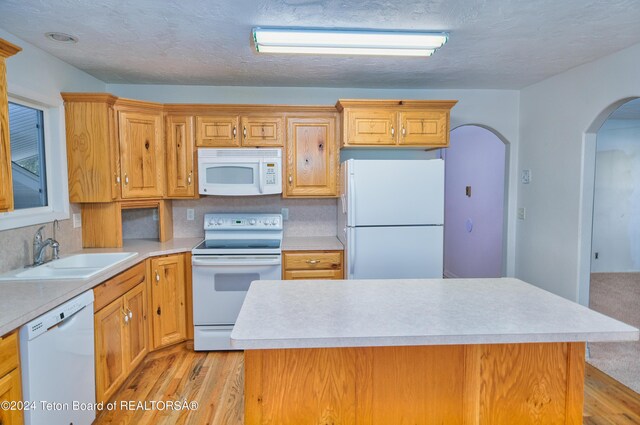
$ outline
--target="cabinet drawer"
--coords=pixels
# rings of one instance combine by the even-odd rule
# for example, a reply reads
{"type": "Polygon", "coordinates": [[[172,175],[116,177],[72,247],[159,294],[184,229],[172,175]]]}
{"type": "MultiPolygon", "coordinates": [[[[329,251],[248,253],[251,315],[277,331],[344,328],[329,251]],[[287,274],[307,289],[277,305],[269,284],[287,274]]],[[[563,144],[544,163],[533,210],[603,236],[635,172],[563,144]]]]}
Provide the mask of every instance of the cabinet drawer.
{"type": "Polygon", "coordinates": [[[343,279],[343,273],[342,269],[338,270],[286,270],[284,273],[284,280],[338,280],[343,279]]]}
{"type": "Polygon", "coordinates": [[[316,251],[307,251],[305,252],[284,252],[284,267],[286,271],[293,270],[336,270],[342,268],[342,251],[324,251],[320,252],[316,251]]]}
{"type": "Polygon", "coordinates": [[[95,298],[94,305],[94,313],[100,310],[117,298],[123,295],[137,285],[145,280],[146,271],[144,262],[141,262],[94,288],[94,294],[95,298]]]}
{"type": "Polygon", "coordinates": [[[18,335],[17,330],[0,338],[0,378],[17,367],[19,363],[18,335]]]}

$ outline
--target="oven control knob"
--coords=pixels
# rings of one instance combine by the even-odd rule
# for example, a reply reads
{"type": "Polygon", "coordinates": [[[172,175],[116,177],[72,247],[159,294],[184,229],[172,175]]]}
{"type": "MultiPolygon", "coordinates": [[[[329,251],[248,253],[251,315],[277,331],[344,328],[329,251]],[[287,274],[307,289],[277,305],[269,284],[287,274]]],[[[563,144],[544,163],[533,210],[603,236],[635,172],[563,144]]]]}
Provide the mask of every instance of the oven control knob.
{"type": "Polygon", "coordinates": [[[217,220],[217,224],[220,225],[224,224],[223,223],[223,218],[222,220],[221,218],[217,220]]]}
{"type": "Polygon", "coordinates": [[[257,223],[256,220],[257,219],[250,219],[249,222],[250,225],[255,225],[257,223]]]}
{"type": "Polygon", "coordinates": [[[271,224],[273,225],[277,225],[278,223],[278,219],[274,219],[276,218],[272,219],[271,224]]]}

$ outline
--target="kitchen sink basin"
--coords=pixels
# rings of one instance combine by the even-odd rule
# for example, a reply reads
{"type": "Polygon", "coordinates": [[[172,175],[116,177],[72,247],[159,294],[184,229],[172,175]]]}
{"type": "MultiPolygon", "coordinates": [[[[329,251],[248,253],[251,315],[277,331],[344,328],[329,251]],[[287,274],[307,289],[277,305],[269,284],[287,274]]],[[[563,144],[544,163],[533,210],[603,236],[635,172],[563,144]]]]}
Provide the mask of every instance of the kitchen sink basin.
{"type": "Polygon", "coordinates": [[[105,253],[83,254],[73,255],[38,266],[24,269],[18,269],[0,276],[0,281],[5,280],[48,280],[71,279],[84,279],[89,278],[120,263],[138,255],[136,252],[121,252],[119,253],[105,253]]]}

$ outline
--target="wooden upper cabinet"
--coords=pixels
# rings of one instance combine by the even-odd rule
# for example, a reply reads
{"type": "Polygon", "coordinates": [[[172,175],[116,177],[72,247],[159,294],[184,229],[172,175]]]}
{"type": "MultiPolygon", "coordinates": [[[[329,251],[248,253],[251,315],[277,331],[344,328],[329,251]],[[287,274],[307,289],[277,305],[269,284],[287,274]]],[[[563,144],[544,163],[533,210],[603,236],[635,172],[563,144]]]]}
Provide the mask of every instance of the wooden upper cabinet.
{"type": "Polygon", "coordinates": [[[148,198],[161,198],[164,193],[165,167],[162,127],[162,105],[121,99],[106,93],[62,93],[65,104],[69,198],[72,203],[102,203],[123,199],[148,198]]]}
{"type": "Polygon", "coordinates": [[[283,146],[283,124],[284,120],[282,115],[261,115],[259,116],[244,116],[241,118],[242,136],[242,146],[259,147],[274,147],[283,146]]]}
{"type": "Polygon", "coordinates": [[[119,148],[117,142],[116,119],[114,109],[115,97],[107,94],[70,94],[62,93],[65,103],[69,197],[70,202],[108,202],[120,198],[119,148]]]}
{"type": "Polygon", "coordinates": [[[151,258],[150,263],[150,274],[153,324],[152,341],[154,349],[182,341],[186,338],[185,272],[184,257],[181,253],[163,257],[151,258]]]}
{"type": "Polygon", "coordinates": [[[164,189],[164,163],[162,133],[162,113],[152,112],[120,111],[118,116],[122,187],[122,198],[126,199],[163,197],[164,189]]]}
{"type": "Polygon", "coordinates": [[[208,115],[206,116],[196,116],[196,146],[201,147],[240,147],[239,122],[239,115],[208,115]]]}
{"type": "Polygon", "coordinates": [[[335,107],[341,112],[343,128],[341,147],[354,147],[365,146],[369,147],[384,146],[417,147],[432,148],[446,147],[449,143],[449,130],[450,110],[458,101],[438,100],[339,100],[335,107]]]}
{"type": "Polygon", "coordinates": [[[167,196],[171,198],[192,198],[196,196],[196,179],[194,138],[193,117],[189,116],[170,116],[166,116],[166,156],[167,196]]]}
{"type": "Polygon", "coordinates": [[[448,110],[428,110],[424,111],[412,111],[400,112],[400,121],[401,125],[399,141],[399,145],[419,145],[448,146],[449,142],[449,115],[448,110]]]}
{"type": "Polygon", "coordinates": [[[284,197],[310,197],[337,196],[337,190],[339,154],[336,131],[337,125],[335,115],[313,117],[287,117],[286,161],[284,197]]]}
{"type": "Polygon", "coordinates": [[[0,38],[0,212],[13,210],[13,189],[11,165],[11,153],[9,123],[8,101],[7,94],[6,68],[5,59],[19,52],[21,48],[10,43],[0,38]]]}
{"type": "Polygon", "coordinates": [[[393,110],[356,110],[350,110],[345,113],[345,126],[344,130],[345,144],[354,145],[396,145],[397,117],[397,113],[393,110]]]}

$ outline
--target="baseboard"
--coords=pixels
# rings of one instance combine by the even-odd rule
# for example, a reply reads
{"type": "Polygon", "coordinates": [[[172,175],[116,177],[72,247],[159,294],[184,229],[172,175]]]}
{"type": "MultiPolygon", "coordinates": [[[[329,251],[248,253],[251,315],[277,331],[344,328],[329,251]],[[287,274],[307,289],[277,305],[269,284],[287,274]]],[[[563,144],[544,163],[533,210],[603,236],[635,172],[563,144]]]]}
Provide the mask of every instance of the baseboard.
{"type": "Polygon", "coordinates": [[[460,278],[457,275],[447,270],[444,270],[443,274],[444,278],[448,278],[455,279],[460,278]]]}

